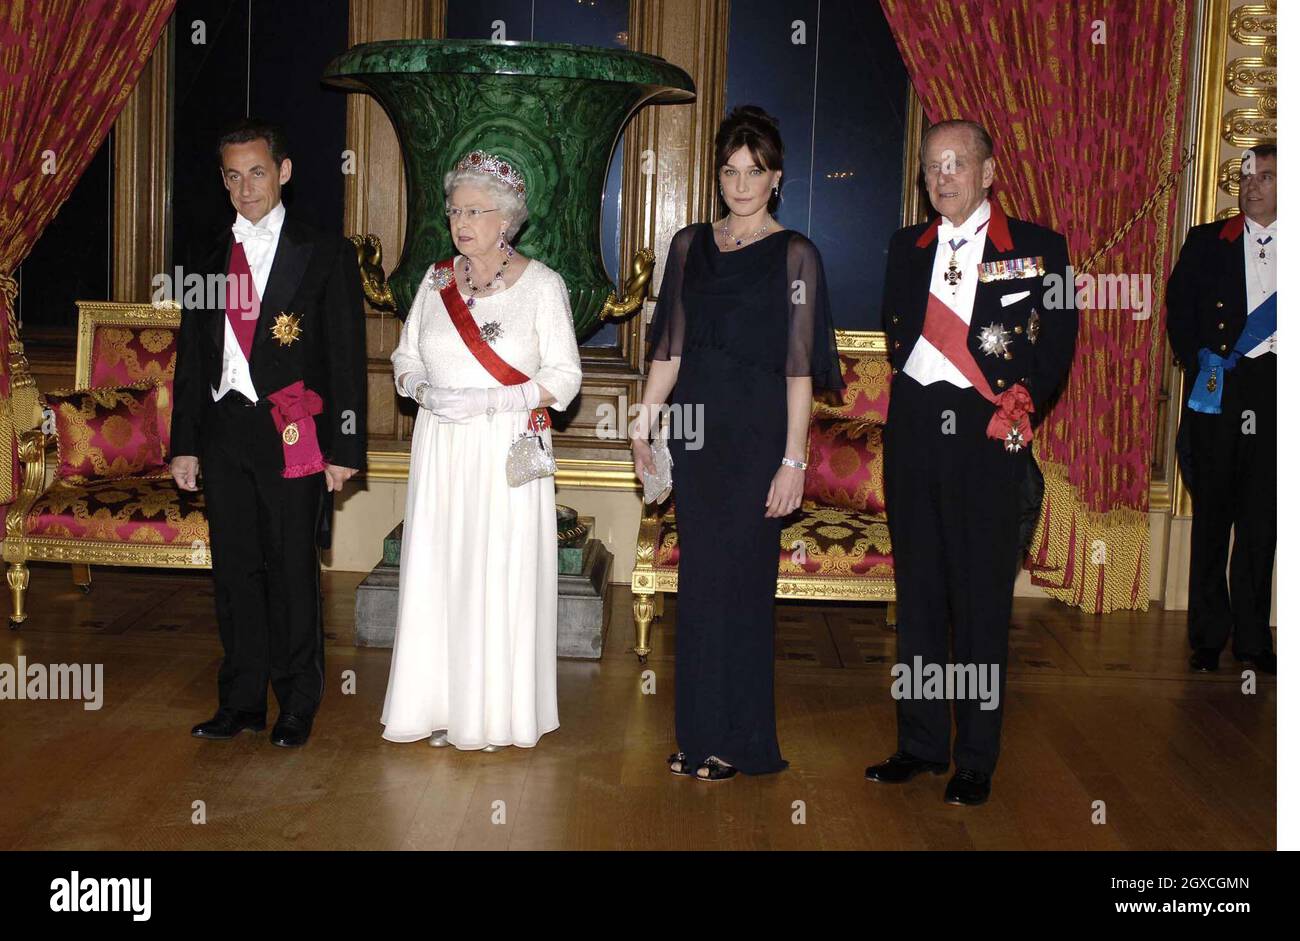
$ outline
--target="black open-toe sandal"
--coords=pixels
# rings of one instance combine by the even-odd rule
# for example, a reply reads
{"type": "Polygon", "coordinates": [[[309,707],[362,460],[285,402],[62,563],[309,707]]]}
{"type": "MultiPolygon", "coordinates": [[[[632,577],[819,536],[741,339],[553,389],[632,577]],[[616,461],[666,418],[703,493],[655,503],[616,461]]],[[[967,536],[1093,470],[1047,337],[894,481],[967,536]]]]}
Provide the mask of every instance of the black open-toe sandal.
{"type": "Polygon", "coordinates": [[[720,781],[734,777],[737,772],[735,767],[724,763],[715,757],[711,756],[696,769],[696,777],[703,781],[720,781]],[[701,776],[700,771],[704,771],[708,773],[701,776]]]}
{"type": "Polygon", "coordinates": [[[671,773],[680,776],[694,776],[694,771],[688,767],[686,760],[686,756],[684,752],[678,752],[668,756],[668,766],[671,773]],[[674,767],[675,763],[678,767],[675,771],[674,767]]]}

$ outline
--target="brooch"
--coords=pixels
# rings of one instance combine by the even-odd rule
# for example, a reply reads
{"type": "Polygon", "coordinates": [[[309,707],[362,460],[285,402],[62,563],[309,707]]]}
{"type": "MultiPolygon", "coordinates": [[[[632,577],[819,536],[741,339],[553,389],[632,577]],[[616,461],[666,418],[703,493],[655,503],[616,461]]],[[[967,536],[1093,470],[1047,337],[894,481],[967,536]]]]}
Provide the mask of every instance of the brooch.
{"type": "Polygon", "coordinates": [[[981,352],[987,355],[1002,356],[1007,352],[1011,339],[1009,333],[1001,323],[996,323],[983,327],[980,331],[978,338],[981,352]]]}
{"type": "Polygon", "coordinates": [[[275,319],[271,331],[272,336],[283,346],[288,346],[300,338],[301,334],[300,321],[298,315],[290,313],[280,313],[275,319]]]}
{"type": "Polygon", "coordinates": [[[434,289],[441,291],[450,285],[454,280],[454,270],[450,267],[435,267],[429,276],[429,282],[434,289]]]}
{"type": "Polygon", "coordinates": [[[1027,334],[1028,341],[1032,344],[1036,344],[1040,329],[1040,317],[1035,307],[1031,311],[1028,319],[1027,334]]]}
{"type": "Polygon", "coordinates": [[[484,340],[490,344],[494,342],[503,335],[503,330],[499,321],[491,321],[480,326],[480,334],[484,340]]]}

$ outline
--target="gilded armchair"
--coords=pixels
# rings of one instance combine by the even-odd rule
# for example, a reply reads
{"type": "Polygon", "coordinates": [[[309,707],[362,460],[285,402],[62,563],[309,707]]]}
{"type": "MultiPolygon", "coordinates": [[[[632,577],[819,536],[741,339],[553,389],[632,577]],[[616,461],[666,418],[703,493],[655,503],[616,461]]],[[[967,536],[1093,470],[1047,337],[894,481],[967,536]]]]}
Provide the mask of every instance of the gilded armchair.
{"type": "MultiPolygon", "coordinates": [[[[80,301],[75,385],[66,397],[98,393],[110,396],[118,389],[149,390],[151,414],[159,448],[156,461],[138,472],[124,472],[121,458],[103,453],[112,449],[112,440],[80,441],[76,454],[93,472],[67,474],[68,453],[59,452],[50,422],[20,437],[21,490],[7,513],[3,552],[12,599],[11,628],[15,629],[27,618],[26,595],[30,575],[27,563],[32,560],[71,563],[74,582],[88,592],[91,565],[210,569],[209,542],[202,493],[187,493],[176,487],[165,465],[170,456],[171,389],[180,319],[179,307],[80,301]]],[[[125,434],[126,421],[119,419],[111,438],[125,434]]],[[[84,420],[77,434],[86,438],[105,430],[87,431],[84,420]]],[[[56,393],[41,396],[43,406],[54,400],[56,393]]]]}

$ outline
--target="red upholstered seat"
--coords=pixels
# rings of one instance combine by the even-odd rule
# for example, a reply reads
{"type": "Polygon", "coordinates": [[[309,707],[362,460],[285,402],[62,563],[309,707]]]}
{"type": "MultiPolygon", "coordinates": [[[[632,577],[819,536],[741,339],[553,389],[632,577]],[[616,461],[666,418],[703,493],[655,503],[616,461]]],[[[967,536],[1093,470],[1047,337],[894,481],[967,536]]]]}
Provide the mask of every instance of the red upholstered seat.
{"type": "MultiPolygon", "coordinates": [[[[805,502],[800,511],[793,515],[782,532],[779,576],[809,576],[836,577],[857,576],[893,579],[892,549],[887,523],[883,515],[864,514],[805,502]]],[[[681,557],[675,514],[669,513],[664,516],[655,551],[655,566],[659,569],[675,569],[681,557]]]]}
{"type": "Polygon", "coordinates": [[[28,536],[116,544],[183,546],[208,546],[208,532],[202,492],[180,491],[170,475],[149,477],[133,477],[77,483],[57,480],[28,510],[25,529],[28,536]]]}

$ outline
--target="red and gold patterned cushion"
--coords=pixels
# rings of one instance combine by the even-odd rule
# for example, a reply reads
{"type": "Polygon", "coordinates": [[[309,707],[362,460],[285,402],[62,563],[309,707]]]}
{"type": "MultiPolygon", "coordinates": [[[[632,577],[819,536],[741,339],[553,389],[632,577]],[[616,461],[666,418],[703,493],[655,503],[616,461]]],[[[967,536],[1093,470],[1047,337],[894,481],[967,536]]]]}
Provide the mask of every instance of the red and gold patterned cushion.
{"type": "Polygon", "coordinates": [[[76,483],[150,473],[163,468],[163,449],[159,430],[158,407],[160,389],[153,381],[124,387],[77,390],[51,393],[46,399],[55,417],[59,459],[56,478],[76,483]]]}
{"type": "Polygon", "coordinates": [[[182,491],[167,477],[131,477],[77,484],[67,481],[57,481],[37,500],[27,514],[26,533],[33,537],[61,538],[115,544],[208,546],[209,540],[202,492],[182,491]]]}
{"type": "Polygon", "coordinates": [[[150,380],[159,382],[158,418],[164,458],[170,458],[170,426],[172,407],[172,383],[175,367],[178,326],[142,326],[100,325],[95,329],[91,345],[91,373],[87,386],[96,388],[131,385],[150,380]]]}
{"type": "Polygon", "coordinates": [[[840,404],[833,404],[823,396],[814,400],[813,418],[851,418],[881,424],[886,421],[892,371],[887,359],[880,353],[841,350],[839,355],[846,388],[842,391],[840,404]]]}
{"type": "Polygon", "coordinates": [[[810,423],[808,469],[805,478],[804,498],[819,505],[878,515],[884,514],[882,425],[853,419],[835,420],[815,417],[810,423]]]}
{"type": "MultiPolygon", "coordinates": [[[[827,577],[856,576],[893,578],[892,546],[886,520],[881,516],[856,513],[805,502],[801,510],[782,531],[779,576],[812,575],[827,577]]],[[[669,513],[664,517],[655,554],[655,568],[677,568],[680,554],[675,514],[669,513]]]]}

